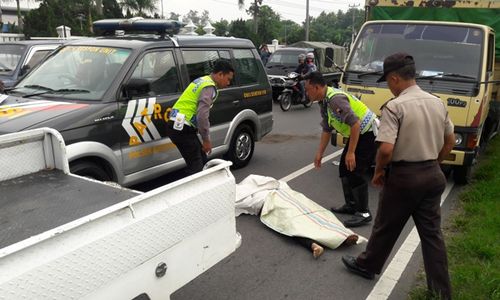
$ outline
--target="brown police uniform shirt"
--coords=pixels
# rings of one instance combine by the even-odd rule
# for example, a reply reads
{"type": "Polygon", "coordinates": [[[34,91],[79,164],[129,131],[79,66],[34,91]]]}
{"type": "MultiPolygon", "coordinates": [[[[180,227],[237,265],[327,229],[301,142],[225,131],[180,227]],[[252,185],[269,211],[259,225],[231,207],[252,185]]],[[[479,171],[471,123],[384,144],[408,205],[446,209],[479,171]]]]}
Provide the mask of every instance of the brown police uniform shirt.
{"type": "Polygon", "coordinates": [[[406,89],[397,97],[387,102],[382,109],[381,123],[376,141],[389,143],[394,145],[392,161],[401,161],[416,162],[437,159],[439,153],[444,143],[444,136],[454,132],[454,128],[453,124],[449,118],[446,107],[440,99],[424,91],[419,86],[415,85],[406,89]]]}

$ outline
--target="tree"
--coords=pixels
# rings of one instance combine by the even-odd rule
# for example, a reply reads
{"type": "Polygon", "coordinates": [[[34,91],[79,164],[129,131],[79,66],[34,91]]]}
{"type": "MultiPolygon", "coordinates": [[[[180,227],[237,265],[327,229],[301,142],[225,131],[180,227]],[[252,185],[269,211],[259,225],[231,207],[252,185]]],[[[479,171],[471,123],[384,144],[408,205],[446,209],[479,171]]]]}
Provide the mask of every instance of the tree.
{"type": "MultiPolygon", "coordinates": [[[[253,2],[247,11],[247,13],[248,13],[253,16],[253,22],[254,34],[257,35],[258,31],[258,19],[259,9],[262,4],[262,1],[264,0],[253,0],[253,2]]],[[[240,9],[243,9],[244,5],[244,0],[238,0],[238,5],[240,9]]]]}
{"type": "Polygon", "coordinates": [[[259,45],[263,43],[270,43],[272,39],[280,37],[281,27],[282,25],[280,16],[272,10],[272,8],[266,5],[260,7],[258,14],[258,34],[255,34],[252,39],[255,45],[259,45]]]}
{"type": "Polygon", "coordinates": [[[122,9],[121,9],[117,0],[102,0],[103,10],[102,14],[103,18],[123,18],[123,14],[122,9]]]}
{"type": "Polygon", "coordinates": [[[243,38],[249,38],[251,34],[251,31],[245,20],[241,19],[237,19],[237,20],[232,21],[230,26],[229,35],[231,36],[243,38]]]}
{"type": "Polygon", "coordinates": [[[170,12],[170,15],[168,19],[173,20],[177,20],[177,21],[179,20],[181,15],[173,12],[170,12]]]}
{"type": "Polygon", "coordinates": [[[216,22],[212,24],[215,29],[214,32],[215,35],[220,36],[225,36],[229,34],[229,23],[227,20],[221,19],[221,20],[216,22]]]}
{"type": "Polygon", "coordinates": [[[31,10],[26,14],[25,21],[25,26],[24,33],[28,36],[57,36],[56,27],[63,25],[70,27],[72,30],[72,35],[83,35],[87,36],[91,34],[92,15],[96,16],[96,11],[92,0],[71,1],[67,0],[43,0],[38,9],[31,10]],[[83,16],[88,26],[84,26],[80,27],[80,21],[77,16],[83,16]]]}
{"type": "Polygon", "coordinates": [[[195,25],[200,26],[205,26],[208,21],[210,21],[209,12],[206,10],[203,11],[201,15],[199,15],[199,12],[195,10],[190,10],[185,16],[184,14],[183,21],[186,22],[187,20],[191,20],[195,25]]]}
{"type": "Polygon", "coordinates": [[[138,17],[139,16],[147,17],[146,11],[147,12],[152,13],[156,10],[156,6],[157,0],[122,0],[121,5],[123,9],[126,9],[132,12],[136,12],[138,17]]]}

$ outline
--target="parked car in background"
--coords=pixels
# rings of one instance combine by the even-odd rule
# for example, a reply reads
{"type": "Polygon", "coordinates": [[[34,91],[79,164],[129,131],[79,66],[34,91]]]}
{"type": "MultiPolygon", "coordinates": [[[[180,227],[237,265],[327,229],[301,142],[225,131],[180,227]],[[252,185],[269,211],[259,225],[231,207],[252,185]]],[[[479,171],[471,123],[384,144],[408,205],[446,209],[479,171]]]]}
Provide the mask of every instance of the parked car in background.
{"type": "Polygon", "coordinates": [[[295,70],[298,65],[298,56],[301,54],[306,54],[310,52],[314,53],[316,65],[327,81],[328,85],[337,85],[341,76],[341,69],[337,67],[343,67],[347,54],[346,48],[327,42],[312,42],[304,41],[295,43],[287,47],[277,49],[270,57],[266,65],[266,69],[273,91],[273,99],[277,100],[284,88],[287,75],[295,70]]]}
{"type": "Polygon", "coordinates": [[[271,89],[263,66],[253,43],[245,39],[217,37],[180,36],[170,37],[164,32],[176,27],[176,21],[135,19],[123,25],[124,20],[101,20],[94,23],[94,31],[104,31],[105,36],[96,38],[71,41],[56,50],[5,95],[0,98],[0,134],[42,127],[50,127],[60,131],[67,145],[68,157],[71,172],[101,180],[111,180],[123,185],[130,185],[144,181],[183,167],[185,163],[179,152],[166,134],[166,123],[172,106],[192,80],[210,73],[216,59],[225,59],[231,62],[235,69],[235,77],[229,87],[219,90],[219,95],[210,112],[211,136],[213,148],[211,157],[223,156],[232,161],[234,167],[243,167],[249,162],[253,154],[255,143],[272,130],[273,123],[271,89]],[[136,30],[141,34],[126,34],[114,36],[116,30],[136,30]]]}
{"type": "Polygon", "coordinates": [[[64,42],[61,40],[24,40],[22,41],[13,41],[0,43],[0,79],[3,83],[4,88],[9,88],[13,86],[48,55],[64,42]]]}

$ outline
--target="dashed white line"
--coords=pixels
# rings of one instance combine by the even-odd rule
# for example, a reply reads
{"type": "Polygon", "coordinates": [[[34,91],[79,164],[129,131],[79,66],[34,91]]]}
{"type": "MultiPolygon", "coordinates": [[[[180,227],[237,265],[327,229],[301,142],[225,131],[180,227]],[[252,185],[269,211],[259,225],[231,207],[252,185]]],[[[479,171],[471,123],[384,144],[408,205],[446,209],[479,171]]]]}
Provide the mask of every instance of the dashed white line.
{"type": "MultiPolygon", "coordinates": [[[[308,165],[284,177],[278,180],[282,181],[287,182],[313,169],[314,167],[314,163],[312,163],[308,165]]],[[[322,164],[323,164],[327,161],[334,158],[334,157],[338,156],[342,153],[343,149],[341,149],[327,156],[322,158],[322,164]]]]}

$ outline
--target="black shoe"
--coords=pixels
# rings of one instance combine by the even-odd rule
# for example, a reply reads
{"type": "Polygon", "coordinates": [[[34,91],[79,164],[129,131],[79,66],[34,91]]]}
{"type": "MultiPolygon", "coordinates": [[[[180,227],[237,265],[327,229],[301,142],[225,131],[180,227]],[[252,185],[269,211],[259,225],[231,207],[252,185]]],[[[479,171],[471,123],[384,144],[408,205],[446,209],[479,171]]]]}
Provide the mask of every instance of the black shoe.
{"type": "Polygon", "coordinates": [[[345,204],[343,206],[339,207],[333,207],[332,206],[331,211],[335,213],[346,214],[355,214],[356,211],[355,208],[352,207],[345,204]]]}
{"type": "Polygon", "coordinates": [[[344,226],[347,227],[356,227],[364,225],[369,223],[372,219],[370,212],[360,213],[362,212],[356,212],[352,218],[345,221],[344,222],[344,226]]]}
{"type": "Polygon", "coordinates": [[[375,275],[375,274],[361,267],[357,264],[355,256],[345,255],[343,256],[342,257],[342,261],[348,270],[356,274],[368,279],[373,280],[375,275]]]}

